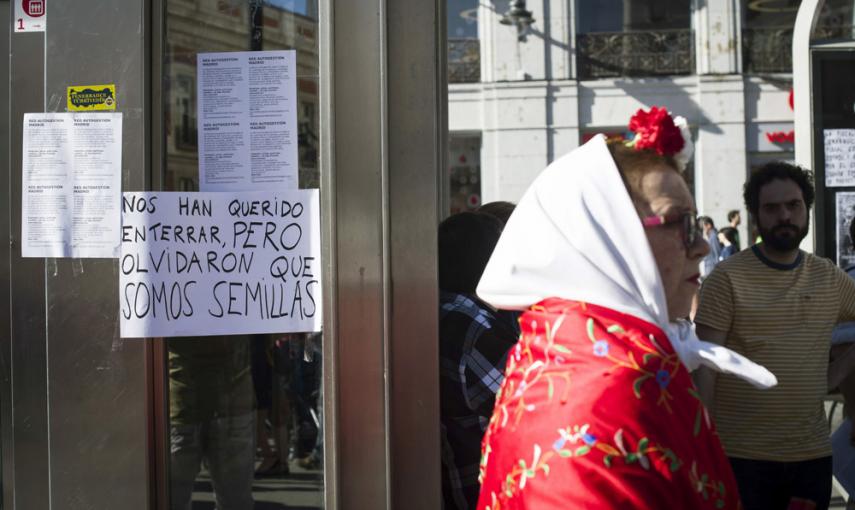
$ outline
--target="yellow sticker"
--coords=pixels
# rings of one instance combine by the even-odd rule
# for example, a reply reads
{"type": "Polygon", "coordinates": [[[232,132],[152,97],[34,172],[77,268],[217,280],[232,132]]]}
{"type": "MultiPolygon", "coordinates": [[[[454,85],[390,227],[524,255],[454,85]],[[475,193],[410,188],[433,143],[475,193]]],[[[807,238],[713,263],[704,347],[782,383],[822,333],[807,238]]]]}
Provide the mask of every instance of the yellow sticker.
{"type": "Polygon", "coordinates": [[[68,87],[67,102],[67,107],[68,111],[91,111],[116,110],[116,89],[114,84],[99,85],[72,86],[68,87]]]}

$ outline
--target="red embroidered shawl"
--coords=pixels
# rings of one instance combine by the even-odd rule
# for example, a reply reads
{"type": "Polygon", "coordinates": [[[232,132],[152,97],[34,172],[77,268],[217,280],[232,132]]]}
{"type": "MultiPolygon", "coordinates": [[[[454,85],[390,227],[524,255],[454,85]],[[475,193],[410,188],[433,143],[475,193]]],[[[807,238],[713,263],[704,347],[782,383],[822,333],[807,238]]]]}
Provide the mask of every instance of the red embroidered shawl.
{"type": "Polygon", "coordinates": [[[506,373],[482,447],[480,510],[534,509],[740,509],[736,482],[710,419],[691,380],[664,333],[659,328],[640,319],[594,305],[548,298],[521,316],[522,338],[509,354],[506,373]]]}

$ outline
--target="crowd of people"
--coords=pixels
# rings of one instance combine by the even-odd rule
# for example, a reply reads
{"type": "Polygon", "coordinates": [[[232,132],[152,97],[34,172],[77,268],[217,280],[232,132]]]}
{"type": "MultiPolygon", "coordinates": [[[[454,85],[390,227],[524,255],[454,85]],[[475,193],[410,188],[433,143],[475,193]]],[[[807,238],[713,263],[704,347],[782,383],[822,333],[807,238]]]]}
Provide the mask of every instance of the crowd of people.
{"type": "Polygon", "coordinates": [[[752,173],[744,187],[743,202],[760,235],[745,248],[739,236],[740,210],[729,211],[725,227],[717,230],[711,217],[699,216],[682,172],[693,151],[686,120],[655,107],[637,112],[628,125],[635,137],[627,141],[598,136],[545,168],[517,204],[495,203],[447,218],[439,227],[442,474],[444,508],[485,510],[579,508],[796,510],[829,508],[832,468],[828,425],[823,402],[830,388],[839,388],[847,399],[855,396],[854,358],[855,322],[855,280],[830,261],[799,249],[806,235],[815,194],[812,173],[788,162],[772,162],[752,173]]]}

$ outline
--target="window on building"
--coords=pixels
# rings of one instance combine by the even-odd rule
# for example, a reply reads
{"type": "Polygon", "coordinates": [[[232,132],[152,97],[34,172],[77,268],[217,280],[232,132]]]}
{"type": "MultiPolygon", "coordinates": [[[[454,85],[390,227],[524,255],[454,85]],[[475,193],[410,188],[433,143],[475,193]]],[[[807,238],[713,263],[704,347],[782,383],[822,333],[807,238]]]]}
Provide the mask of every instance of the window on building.
{"type": "Polygon", "coordinates": [[[583,33],[608,32],[621,32],[645,30],[658,30],[667,29],[682,30],[691,28],[691,2],[687,0],[648,0],[644,1],[608,0],[578,0],[578,32],[583,33]]]}
{"type": "Polygon", "coordinates": [[[448,0],[447,5],[448,83],[474,83],[480,81],[480,42],[478,36],[478,25],[477,21],[478,5],[478,0],[448,0]]]}
{"type": "MultiPolygon", "coordinates": [[[[745,74],[792,73],[792,41],[794,24],[801,0],[742,0],[743,17],[742,32],[743,67],[745,74]]],[[[851,0],[828,0],[823,7],[816,28],[812,37],[816,39],[853,39],[853,6],[851,0]]]]}
{"type": "Polygon", "coordinates": [[[283,11],[301,15],[308,17],[312,19],[317,19],[317,2],[313,0],[265,0],[264,3],[265,4],[283,11]]]}
{"type": "Polygon", "coordinates": [[[743,27],[742,31],[743,63],[744,72],[748,74],[756,74],[782,72],[791,72],[792,64],[792,37],[794,22],[801,0],[778,0],[773,2],[760,0],[743,0],[743,27]]]}
{"type": "Polygon", "coordinates": [[[577,0],[577,48],[578,56],[577,71],[580,79],[592,79],[625,76],[685,75],[694,73],[694,44],[691,26],[691,0],[577,0]]]}
{"type": "Polygon", "coordinates": [[[855,9],[852,0],[827,0],[824,5],[819,20],[812,36],[813,39],[821,39],[825,40],[838,39],[851,39],[855,38],[855,31],[852,30],[855,25],[855,9]]]}

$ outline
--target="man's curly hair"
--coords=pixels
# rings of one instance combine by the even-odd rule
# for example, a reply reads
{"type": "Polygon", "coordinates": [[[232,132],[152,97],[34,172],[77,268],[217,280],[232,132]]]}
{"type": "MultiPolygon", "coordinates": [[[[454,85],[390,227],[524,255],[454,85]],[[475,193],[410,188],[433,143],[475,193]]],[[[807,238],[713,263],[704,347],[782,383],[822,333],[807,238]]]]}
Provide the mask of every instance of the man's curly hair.
{"type": "Polygon", "coordinates": [[[743,196],[746,208],[754,215],[758,215],[759,205],[759,194],[762,187],[775,179],[792,180],[800,187],[806,207],[809,211],[813,204],[815,197],[815,191],[813,183],[814,177],[812,172],[795,165],[781,161],[774,161],[766,164],[753,173],[745,184],[743,196]]]}

